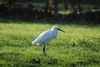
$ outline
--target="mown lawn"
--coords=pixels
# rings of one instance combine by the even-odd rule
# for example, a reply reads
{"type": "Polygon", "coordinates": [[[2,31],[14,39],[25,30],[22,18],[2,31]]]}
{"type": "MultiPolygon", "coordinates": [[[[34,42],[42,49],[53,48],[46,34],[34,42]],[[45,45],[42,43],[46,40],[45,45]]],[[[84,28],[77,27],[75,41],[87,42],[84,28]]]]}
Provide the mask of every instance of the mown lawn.
{"type": "Polygon", "coordinates": [[[64,24],[61,22],[52,22],[50,23],[42,21],[27,22],[21,21],[12,21],[5,20],[7,21],[0,21],[0,67],[53,67],[51,66],[56,67],[100,67],[100,25],[86,24],[82,23],[84,22],[75,23],[65,22],[64,24]],[[66,31],[66,33],[60,32],[59,33],[57,37],[58,38],[56,38],[47,44],[46,50],[47,56],[44,56],[42,53],[42,47],[44,46],[36,46],[31,44],[32,41],[41,33],[46,30],[50,29],[53,26],[58,26],[65,31],[66,31]],[[33,62],[32,64],[30,61],[32,59],[39,60],[40,58],[40,64],[38,63],[33,62]],[[52,59],[56,59],[59,61],[52,63],[50,63],[52,59]]]}

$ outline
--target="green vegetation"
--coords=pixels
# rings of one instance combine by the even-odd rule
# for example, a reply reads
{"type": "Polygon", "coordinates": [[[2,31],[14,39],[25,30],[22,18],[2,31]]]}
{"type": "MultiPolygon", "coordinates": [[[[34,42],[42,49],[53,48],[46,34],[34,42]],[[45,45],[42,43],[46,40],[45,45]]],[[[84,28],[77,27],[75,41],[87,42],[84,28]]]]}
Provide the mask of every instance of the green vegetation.
{"type": "Polygon", "coordinates": [[[62,22],[59,22],[57,25],[57,22],[47,23],[49,22],[39,21],[29,22],[6,20],[8,21],[0,21],[1,22],[0,25],[0,67],[26,67],[30,66],[39,67],[71,67],[75,66],[80,67],[100,67],[100,27],[99,25],[95,25],[89,24],[90,23],[85,24],[82,22],[64,22],[62,25],[62,22]],[[46,30],[50,29],[50,28],[55,25],[58,26],[65,31],[66,31],[66,33],[60,32],[59,33],[56,39],[53,40],[47,44],[47,49],[46,47],[47,55],[48,56],[44,56],[42,53],[42,46],[35,46],[30,43],[41,33],[46,30]],[[34,59],[33,58],[37,60],[40,59],[41,63],[39,64],[33,63],[29,63],[30,59],[34,59]],[[52,59],[58,59],[58,62],[53,64],[48,64],[51,60],[52,59]]]}

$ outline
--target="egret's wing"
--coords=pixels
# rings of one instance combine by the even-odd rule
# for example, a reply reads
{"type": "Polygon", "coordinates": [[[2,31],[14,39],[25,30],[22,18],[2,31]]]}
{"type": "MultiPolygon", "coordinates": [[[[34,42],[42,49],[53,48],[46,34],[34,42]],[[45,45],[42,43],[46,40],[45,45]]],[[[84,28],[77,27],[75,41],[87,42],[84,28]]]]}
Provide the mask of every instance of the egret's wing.
{"type": "Polygon", "coordinates": [[[44,38],[49,35],[50,32],[53,32],[50,30],[48,30],[44,32],[39,35],[38,38],[41,38],[39,39],[44,38]]]}
{"type": "Polygon", "coordinates": [[[36,43],[40,44],[38,43],[42,44],[46,42],[48,38],[48,37],[52,31],[53,30],[48,30],[44,32],[39,35],[38,38],[37,38],[31,43],[34,44],[38,44],[36,43]]]}

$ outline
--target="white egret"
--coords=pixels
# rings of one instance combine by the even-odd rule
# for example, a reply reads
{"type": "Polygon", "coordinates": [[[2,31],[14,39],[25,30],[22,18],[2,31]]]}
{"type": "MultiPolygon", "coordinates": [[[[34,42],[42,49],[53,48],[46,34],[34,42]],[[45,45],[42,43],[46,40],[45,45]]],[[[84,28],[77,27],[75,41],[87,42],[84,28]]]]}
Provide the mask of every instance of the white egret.
{"type": "Polygon", "coordinates": [[[63,32],[65,31],[61,30],[58,26],[54,26],[50,29],[52,30],[48,30],[40,34],[32,43],[32,44],[37,45],[42,45],[40,44],[44,45],[43,49],[43,53],[45,53],[45,45],[50,41],[56,37],[58,33],[58,30],[63,32]]]}

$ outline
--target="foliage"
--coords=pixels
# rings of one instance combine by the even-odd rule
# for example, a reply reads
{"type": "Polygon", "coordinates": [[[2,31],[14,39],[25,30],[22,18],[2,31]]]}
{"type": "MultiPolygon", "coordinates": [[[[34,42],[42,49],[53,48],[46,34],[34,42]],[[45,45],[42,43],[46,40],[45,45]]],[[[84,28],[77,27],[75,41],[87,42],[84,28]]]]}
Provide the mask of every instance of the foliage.
{"type": "MultiPolygon", "coordinates": [[[[65,3],[65,7],[67,6],[66,4],[67,2],[62,3],[61,1],[58,7],[56,4],[55,7],[56,5],[55,10],[53,5],[53,8],[49,8],[47,4],[46,6],[46,0],[36,0],[38,1],[34,0],[0,0],[0,17],[5,18],[14,19],[18,19],[22,20],[31,21],[42,19],[51,20],[60,20],[67,21],[65,20],[70,21],[68,20],[73,21],[77,20],[81,21],[79,20],[85,21],[83,20],[87,21],[91,21],[96,24],[99,24],[100,19],[99,18],[100,10],[98,5],[89,5],[92,3],[89,1],[90,4],[84,4],[80,2],[84,2],[86,0],[82,1],[72,0],[69,0],[73,2],[73,6],[72,4],[68,4],[70,5],[68,9],[69,10],[64,10],[63,7],[64,7],[64,3],[65,3]],[[60,14],[57,14],[58,13],[60,14]],[[92,18],[94,19],[91,19],[92,18]]],[[[67,0],[63,0],[65,1],[67,0]]]]}
{"type": "Polygon", "coordinates": [[[83,22],[68,22],[64,24],[61,23],[63,22],[56,23],[58,22],[54,22],[48,23],[45,21],[36,21],[28,23],[27,22],[19,21],[5,20],[1,20],[0,27],[0,62],[0,66],[3,67],[12,67],[10,66],[17,67],[25,67],[29,66],[42,67],[62,67],[60,66],[67,67],[75,67],[73,66],[80,67],[99,67],[100,61],[100,30],[100,26],[98,25],[87,24],[83,24],[83,22]],[[46,50],[47,52],[47,56],[44,56],[42,53],[42,46],[35,46],[30,43],[41,33],[46,30],[50,29],[50,28],[55,25],[58,26],[65,31],[67,32],[65,33],[59,32],[57,38],[48,43],[47,46],[46,50]],[[28,62],[31,60],[29,59],[36,59],[36,60],[40,59],[40,64],[32,63],[28,62]],[[53,59],[58,59],[58,62],[53,64],[47,64],[53,59]]]}

